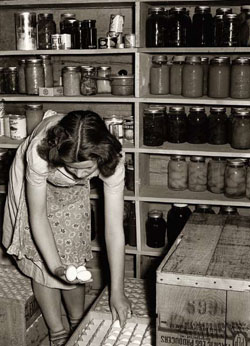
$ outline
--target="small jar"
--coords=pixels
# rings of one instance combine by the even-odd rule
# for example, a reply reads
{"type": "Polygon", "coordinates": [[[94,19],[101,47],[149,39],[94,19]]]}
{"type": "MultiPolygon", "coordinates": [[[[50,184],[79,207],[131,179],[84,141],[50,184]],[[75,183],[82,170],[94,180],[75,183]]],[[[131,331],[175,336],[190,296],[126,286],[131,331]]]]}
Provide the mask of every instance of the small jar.
{"type": "Polygon", "coordinates": [[[38,95],[39,93],[39,87],[44,87],[44,71],[43,66],[42,59],[31,58],[26,60],[25,76],[26,82],[26,93],[30,95],[38,95]]]}
{"type": "Polygon", "coordinates": [[[110,83],[111,67],[109,66],[99,66],[97,69],[97,93],[100,94],[110,94],[111,92],[111,81],[110,83]]]}
{"type": "Polygon", "coordinates": [[[10,137],[11,139],[20,140],[25,139],[27,136],[26,115],[16,115],[10,114],[9,118],[10,130],[10,137]]]}
{"type": "Polygon", "coordinates": [[[63,92],[65,96],[79,96],[80,94],[80,87],[81,73],[79,68],[75,66],[66,66],[68,67],[64,67],[62,71],[63,75],[62,74],[63,86],[63,92]]]}
{"type": "Polygon", "coordinates": [[[207,138],[208,120],[207,116],[205,112],[205,107],[196,106],[195,107],[191,107],[190,110],[188,117],[188,123],[187,121],[188,127],[188,142],[194,144],[202,144],[207,142],[207,138]]]}
{"type": "Polygon", "coordinates": [[[166,224],[165,220],[164,220],[162,211],[158,210],[150,210],[148,214],[148,218],[146,222],[146,244],[148,247],[155,248],[160,248],[164,246],[165,244],[166,224]]]}
{"type": "Polygon", "coordinates": [[[26,83],[25,72],[26,60],[24,59],[22,59],[18,61],[18,66],[17,70],[18,78],[18,92],[21,94],[25,94],[26,92],[26,83]]]}
{"type": "Polygon", "coordinates": [[[106,125],[106,126],[112,135],[113,134],[121,143],[122,145],[123,141],[123,116],[114,115],[110,115],[103,118],[103,119],[106,125]]]}
{"type": "Polygon", "coordinates": [[[168,22],[168,46],[173,47],[186,47],[190,46],[191,40],[191,25],[192,27],[191,19],[189,15],[189,12],[183,7],[174,7],[170,9],[170,10],[168,22]]]}
{"type": "Polygon", "coordinates": [[[95,20],[89,20],[83,20],[81,23],[81,43],[82,49],[96,49],[97,47],[97,30],[95,26],[96,22],[95,20]]]}
{"type": "Polygon", "coordinates": [[[4,74],[4,67],[0,67],[0,94],[4,94],[5,93],[5,89],[4,74]]]}
{"type": "Polygon", "coordinates": [[[230,96],[233,98],[239,99],[243,99],[250,98],[250,59],[245,57],[237,57],[239,58],[235,58],[232,62],[231,75],[231,83],[230,96]]]}
{"type": "Polygon", "coordinates": [[[207,187],[210,192],[219,194],[224,192],[224,179],[226,164],[226,160],[222,158],[218,157],[213,157],[215,158],[210,159],[208,163],[207,174],[208,174],[207,187]]]}
{"type": "Polygon", "coordinates": [[[214,98],[225,98],[229,97],[230,93],[230,83],[231,73],[230,58],[228,57],[216,57],[210,60],[209,73],[209,77],[208,96],[214,98]]]}
{"type": "Polygon", "coordinates": [[[168,188],[172,190],[179,191],[186,190],[188,186],[188,166],[185,157],[180,155],[172,155],[169,161],[168,166],[168,188]]]}
{"type": "Polygon", "coordinates": [[[167,63],[167,56],[163,55],[157,55],[152,57],[152,64],[150,70],[150,93],[154,95],[165,95],[169,94],[169,66],[167,63]]]}
{"type": "Polygon", "coordinates": [[[229,198],[242,198],[245,196],[246,190],[246,168],[245,164],[242,160],[238,159],[233,159],[227,161],[225,172],[225,196],[229,198]]]}
{"type": "Polygon", "coordinates": [[[222,145],[228,143],[227,136],[228,125],[228,121],[226,111],[227,110],[223,107],[211,107],[210,110],[210,114],[208,117],[208,143],[218,145],[222,145]]]}
{"type": "Polygon", "coordinates": [[[208,6],[196,6],[194,16],[193,14],[192,33],[193,45],[197,47],[209,47],[213,46],[214,39],[213,34],[213,26],[214,24],[213,19],[211,13],[211,8],[208,6]]]}
{"type": "Polygon", "coordinates": [[[203,94],[204,96],[207,95],[208,91],[208,79],[209,63],[209,58],[207,57],[201,57],[201,62],[203,69],[203,94]]]}
{"type": "Polygon", "coordinates": [[[14,67],[10,67],[4,68],[4,85],[5,93],[8,94],[14,94],[18,93],[18,80],[17,67],[13,66],[14,67]]]}
{"type": "Polygon", "coordinates": [[[215,214],[215,213],[211,206],[209,205],[201,204],[199,204],[195,206],[195,208],[194,213],[207,214],[215,214]]]}
{"type": "Polygon", "coordinates": [[[226,14],[224,18],[223,40],[223,46],[228,47],[235,47],[239,45],[239,28],[238,15],[234,13],[230,14],[226,14]]]}
{"type": "Polygon", "coordinates": [[[143,127],[143,144],[147,146],[161,146],[164,142],[164,113],[161,109],[151,108],[146,108],[145,110],[144,108],[143,127]]]}
{"type": "Polygon", "coordinates": [[[235,149],[250,149],[250,109],[246,108],[235,108],[234,107],[232,117],[233,115],[232,122],[231,147],[235,149]]]}
{"type": "Polygon", "coordinates": [[[164,9],[163,7],[153,6],[155,7],[150,7],[148,11],[148,17],[146,21],[146,47],[166,47],[167,43],[166,30],[167,32],[167,17],[165,16],[164,9]]]}
{"type": "Polygon", "coordinates": [[[246,176],[246,196],[249,200],[250,198],[250,161],[248,161],[246,171],[247,169],[246,176]]]}
{"type": "Polygon", "coordinates": [[[60,33],[63,34],[69,34],[71,37],[71,48],[74,49],[80,49],[80,24],[78,20],[76,19],[76,15],[71,13],[65,13],[61,15],[60,28],[60,33]]]}
{"type": "Polygon", "coordinates": [[[167,132],[167,140],[172,143],[183,143],[187,141],[187,134],[188,136],[187,129],[187,116],[185,112],[185,108],[182,106],[172,106],[169,108],[169,112],[167,118],[167,122],[166,126],[167,132]]]}
{"type": "Polygon", "coordinates": [[[52,58],[48,55],[42,55],[39,57],[43,60],[42,61],[44,72],[44,86],[50,88],[48,87],[53,87],[54,83],[53,78],[53,65],[51,59],[52,58]]]}
{"type": "Polygon", "coordinates": [[[126,165],[125,176],[125,185],[128,191],[134,191],[135,187],[134,178],[134,166],[132,162],[128,162],[126,165]]]}
{"type": "Polygon", "coordinates": [[[15,14],[16,36],[16,40],[17,50],[36,50],[37,48],[37,30],[36,13],[32,12],[20,12],[22,13],[17,13],[15,14]]]}
{"type": "Polygon", "coordinates": [[[91,66],[81,66],[81,94],[87,96],[91,95],[95,95],[97,92],[96,74],[96,72],[95,67],[91,66]]]}
{"type": "Polygon", "coordinates": [[[201,97],[203,94],[203,68],[201,64],[201,58],[196,56],[190,56],[186,57],[185,62],[183,69],[182,88],[182,94],[184,97],[188,97],[192,98],[201,97]]]}
{"type": "Polygon", "coordinates": [[[239,215],[239,213],[236,207],[232,206],[221,206],[218,214],[221,215],[239,215]]]}
{"type": "Polygon", "coordinates": [[[56,25],[53,19],[53,14],[51,13],[42,13],[38,14],[38,23],[37,27],[38,33],[38,48],[46,50],[47,49],[52,49],[52,46],[51,35],[56,34],[56,25]]]}
{"type": "Polygon", "coordinates": [[[207,167],[206,162],[204,157],[198,156],[191,156],[190,159],[188,170],[188,188],[190,191],[199,192],[206,191],[207,189],[207,167]]]}
{"type": "Polygon", "coordinates": [[[175,95],[181,95],[182,93],[182,76],[183,68],[185,61],[185,56],[174,56],[172,60],[172,63],[170,67],[170,94],[175,95]]]}
{"type": "Polygon", "coordinates": [[[26,104],[25,108],[26,112],[25,111],[26,116],[27,134],[30,135],[36,126],[42,121],[44,112],[43,111],[43,105],[41,104],[26,104]]]}

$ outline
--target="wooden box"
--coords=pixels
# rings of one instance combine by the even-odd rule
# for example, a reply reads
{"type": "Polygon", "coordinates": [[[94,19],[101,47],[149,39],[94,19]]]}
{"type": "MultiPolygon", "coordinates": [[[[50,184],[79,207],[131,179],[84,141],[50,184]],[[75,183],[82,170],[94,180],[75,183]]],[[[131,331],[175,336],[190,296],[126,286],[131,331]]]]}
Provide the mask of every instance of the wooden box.
{"type": "Polygon", "coordinates": [[[200,214],[193,214],[190,218],[179,237],[157,270],[156,305],[157,316],[156,329],[156,346],[168,345],[207,346],[246,346],[250,338],[250,217],[242,216],[232,216],[200,214]]]}

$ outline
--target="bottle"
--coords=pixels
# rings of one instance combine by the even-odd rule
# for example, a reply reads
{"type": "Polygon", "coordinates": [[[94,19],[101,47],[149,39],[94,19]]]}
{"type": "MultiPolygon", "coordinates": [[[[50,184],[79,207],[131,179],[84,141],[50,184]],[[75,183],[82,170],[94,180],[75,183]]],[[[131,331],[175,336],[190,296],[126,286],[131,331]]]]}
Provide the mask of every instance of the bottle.
{"type": "Polygon", "coordinates": [[[79,22],[76,18],[76,15],[71,13],[65,13],[61,15],[60,28],[60,33],[63,34],[69,34],[71,38],[71,48],[74,49],[79,49],[80,47],[80,26],[79,22]]]}
{"type": "Polygon", "coordinates": [[[164,246],[165,244],[166,224],[166,223],[163,217],[163,212],[159,210],[153,210],[149,211],[148,216],[148,218],[146,222],[146,244],[148,247],[155,248],[160,248],[164,246]]]}
{"type": "Polygon", "coordinates": [[[185,62],[183,69],[182,86],[182,94],[184,97],[188,97],[192,98],[201,97],[203,94],[203,68],[201,64],[201,58],[196,56],[190,56],[186,57],[185,62]]]}
{"type": "Polygon", "coordinates": [[[96,20],[92,20],[88,19],[90,20],[83,20],[81,23],[81,43],[82,49],[96,49],[97,47],[97,30],[95,26],[96,22],[96,20]]]}
{"type": "Polygon", "coordinates": [[[188,142],[194,144],[202,144],[207,142],[207,141],[208,119],[204,107],[196,106],[195,107],[191,107],[188,116],[187,120],[188,136],[188,142]]]}
{"type": "Polygon", "coordinates": [[[226,110],[224,107],[211,107],[210,109],[210,113],[208,117],[208,143],[218,145],[222,145],[228,143],[227,135],[228,125],[226,110]]]}
{"type": "Polygon", "coordinates": [[[53,19],[53,14],[51,13],[41,13],[39,14],[38,15],[38,22],[37,26],[38,34],[38,49],[44,49],[44,50],[48,49],[52,49],[52,46],[51,35],[56,34],[56,25],[53,19]]]}
{"type": "Polygon", "coordinates": [[[135,206],[135,202],[133,201],[132,200],[130,208],[130,212],[128,226],[128,245],[132,246],[136,246],[137,243],[136,238],[136,217],[135,206]]]}
{"type": "Polygon", "coordinates": [[[152,65],[150,69],[150,93],[154,95],[165,95],[169,94],[169,66],[167,63],[167,56],[163,55],[154,55],[152,58],[152,65]]]}
{"type": "Polygon", "coordinates": [[[231,160],[227,160],[227,162],[225,172],[225,191],[224,193],[226,197],[231,198],[242,198],[245,196],[246,190],[246,167],[244,161],[239,159],[229,159],[231,160]]]}
{"type": "Polygon", "coordinates": [[[214,22],[213,24],[213,19],[211,13],[211,8],[208,6],[198,6],[196,7],[195,8],[195,12],[193,16],[192,33],[193,45],[197,47],[209,47],[213,46],[214,39],[213,34],[214,33],[213,28],[214,22]]]}
{"type": "Polygon", "coordinates": [[[148,11],[148,17],[146,21],[146,47],[166,47],[167,43],[167,39],[166,34],[168,24],[167,21],[167,17],[166,17],[164,12],[164,8],[156,6],[152,7],[150,7],[148,11]]]}

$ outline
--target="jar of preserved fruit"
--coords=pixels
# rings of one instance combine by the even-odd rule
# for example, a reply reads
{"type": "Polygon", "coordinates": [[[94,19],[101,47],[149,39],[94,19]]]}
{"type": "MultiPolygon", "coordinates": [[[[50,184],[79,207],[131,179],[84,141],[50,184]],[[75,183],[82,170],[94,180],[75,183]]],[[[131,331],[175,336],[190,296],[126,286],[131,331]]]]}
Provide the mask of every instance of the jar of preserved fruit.
{"type": "Polygon", "coordinates": [[[87,96],[91,95],[95,95],[97,92],[96,74],[95,67],[91,66],[81,66],[81,94],[87,96]]]}
{"type": "Polygon", "coordinates": [[[67,66],[62,69],[63,76],[62,74],[63,86],[63,92],[65,96],[76,96],[80,95],[80,87],[81,73],[79,68],[74,66],[67,66]]]}
{"type": "Polygon", "coordinates": [[[37,48],[37,30],[36,13],[32,12],[20,12],[22,13],[17,13],[15,14],[16,36],[16,40],[17,50],[36,50],[37,48]]]}
{"type": "Polygon", "coordinates": [[[209,58],[207,57],[201,57],[201,62],[203,70],[203,95],[207,95],[208,89],[208,79],[209,63],[209,58]]]}
{"type": "Polygon", "coordinates": [[[230,58],[228,57],[216,57],[210,60],[209,73],[209,75],[208,96],[214,98],[225,98],[229,97],[230,93],[230,79],[231,73],[230,58]]]}
{"type": "Polygon", "coordinates": [[[245,47],[250,46],[250,25],[249,21],[250,17],[250,6],[248,5],[245,5],[241,6],[241,12],[239,16],[238,15],[239,25],[239,45],[245,47]]]}
{"type": "Polygon", "coordinates": [[[60,33],[63,34],[69,34],[71,37],[71,48],[74,49],[79,49],[80,47],[80,29],[79,22],[76,18],[76,15],[74,14],[69,13],[65,13],[61,15],[60,28],[60,33]]]}
{"type": "Polygon", "coordinates": [[[96,24],[96,20],[89,19],[87,20],[83,20],[81,23],[81,45],[83,49],[96,49],[97,47],[97,30],[95,26],[96,24]]]}
{"type": "Polygon", "coordinates": [[[245,164],[242,160],[238,159],[230,159],[232,160],[227,160],[227,162],[225,172],[225,196],[231,198],[241,198],[245,196],[246,190],[246,168],[245,164]]]}
{"type": "Polygon", "coordinates": [[[246,170],[247,170],[246,175],[246,196],[249,200],[250,198],[250,161],[248,161],[246,167],[247,167],[246,170]]]}
{"type": "Polygon", "coordinates": [[[224,16],[221,14],[216,14],[214,18],[214,45],[218,47],[222,47],[223,46],[224,30],[224,16]]]}
{"type": "Polygon", "coordinates": [[[165,244],[166,227],[166,223],[163,217],[163,212],[159,210],[150,210],[148,214],[148,218],[146,222],[146,243],[148,247],[155,248],[160,248],[164,246],[165,244]]]}
{"type": "Polygon", "coordinates": [[[250,59],[246,57],[237,57],[239,58],[235,58],[232,62],[231,75],[231,83],[230,96],[233,98],[239,99],[250,98],[250,59]]]}
{"type": "Polygon", "coordinates": [[[169,112],[167,118],[167,122],[166,126],[167,130],[167,140],[172,143],[182,143],[187,141],[187,116],[185,112],[185,108],[182,106],[172,106],[169,108],[169,112]]]}
{"type": "Polygon", "coordinates": [[[30,95],[38,95],[39,93],[39,89],[40,87],[44,87],[45,84],[43,64],[42,59],[32,58],[26,60],[25,76],[26,82],[26,93],[30,95]]]}
{"type": "Polygon", "coordinates": [[[250,149],[250,109],[246,108],[233,108],[232,121],[232,125],[231,144],[232,148],[239,149],[250,149]]]}
{"type": "Polygon", "coordinates": [[[167,43],[167,38],[166,34],[168,23],[166,15],[165,17],[164,9],[163,7],[153,6],[155,7],[150,7],[148,11],[148,17],[146,21],[146,47],[166,47],[167,43]]]}
{"type": "Polygon", "coordinates": [[[185,56],[174,56],[172,60],[172,63],[170,67],[170,94],[175,95],[181,95],[182,93],[182,74],[183,68],[185,61],[185,56]]]}
{"type": "Polygon", "coordinates": [[[207,172],[208,176],[207,186],[209,191],[213,193],[223,193],[224,191],[224,179],[226,164],[226,160],[223,158],[217,157],[213,157],[215,158],[210,159],[208,163],[208,169],[207,167],[208,173],[207,172]]]}
{"type": "Polygon", "coordinates": [[[228,143],[227,133],[228,129],[228,121],[226,111],[227,110],[223,107],[211,107],[210,110],[210,114],[208,117],[208,143],[213,144],[220,145],[228,143]]]}
{"type": "Polygon", "coordinates": [[[168,166],[168,188],[172,190],[181,191],[187,189],[188,185],[187,183],[188,181],[188,166],[185,157],[180,155],[172,155],[169,161],[168,166]]]}
{"type": "Polygon", "coordinates": [[[151,107],[144,109],[143,126],[143,144],[147,146],[159,146],[163,144],[164,142],[164,113],[161,109],[153,108],[149,108],[151,107]]]}
{"type": "Polygon", "coordinates": [[[195,208],[194,213],[207,214],[215,214],[215,213],[211,206],[209,205],[201,204],[199,204],[195,206],[195,208]]]}
{"type": "Polygon", "coordinates": [[[165,95],[169,94],[169,66],[167,63],[167,56],[163,55],[157,55],[152,57],[152,64],[150,70],[150,93],[156,95],[165,95]]]}
{"type": "Polygon", "coordinates": [[[224,22],[223,39],[223,46],[230,47],[234,47],[239,45],[239,28],[238,15],[234,13],[230,14],[226,14],[224,18],[224,22]]]}
{"type": "Polygon", "coordinates": [[[171,7],[168,23],[168,46],[173,47],[185,47],[190,46],[191,38],[191,27],[192,25],[191,20],[189,14],[186,9],[187,8],[179,7],[173,7],[172,9],[171,7]]]}
{"type": "Polygon", "coordinates": [[[188,171],[188,188],[190,191],[199,192],[206,191],[207,189],[207,166],[205,158],[200,156],[191,156],[190,159],[188,171]]]}
{"type": "Polygon", "coordinates": [[[44,115],[43,109],[43,105],[41,104],[26,104],[25,108],[26,110],[26,117],[27,133],[28,135],[32,133],[33,129],[40,123],[43,118],[43,113],[44,115]]]}
{"type": "Polygon", "coordinates": [[[203,94],[203,68],[201,64],[201,58],[196,56],[190,56],[186,57],[185,62],[183,69],[182,88],[182,95],[185,97],[195,98],[196,97],[201,97],[203,94]]]}
{"type": "Polygon", "coordinates": [[[211,8],[208,6],[198,6],[196,7],[195,8],[195,12],[193,16],[192,31],[192,35],[193,45],[197,47],[202,47],[200,46],[208,47],[213,46],[214,39],[213,34],[214,33],[213,26],[214,25],[213,18],[211,14],[211,8]]]}
{"type": "Polygon", "coordinates": [[[48,55],[42,55],[39,57],[43,60],[42,61],[44,72],[44,86],[47,87],[53,87],[54,83],[53,78],[53,65],[51,59],[52,58],[48,55]]]}
{"type": "Polygon", "coordinates": [[[188,129],[187,134],[188,132],[188,141],[189,143],[198,144],[202,144],[207,142],[208,117],[207,116],[205,112],[205,108],[200,106],[190,107],[190,111],[187,119],[188,129]]]}
{"type": "Polygon", "coordinates": [[[26,92],[26,83],[25,72],[26,60],[24,59],[22,59],[18,61],[18,66],[17,70],[18,78],[18,92],[22,94],[25,94],[26,92]]]}
{"type": "Polygon", "coordinates": [[[232,206],[221,206],[218,214],[223,215],[239,215],[239,213],[236,207],[232,206]]]}
{"type": "Polygon", "coordinates": [[[111,93],[111,81],[110,83],[111,67],[109,66],[99,66],[97,69],[97,93],[100,94],[104,94],[111,93]]]}
{"type": "Polygon", "coordinates": [[[11,67],[4,68],[4,85],[5,93],[8,94],[14,94],[18,93],[18,80],[17,67],[13,66],[11,67]]]}
{"type": "Polygon", "coordinates": [[[38,15],[38,23],[37,27],[38,33],[38,48],[41,49],[52,49],[52,46],[51,35],[56,34],[56,25],[53,19],[53,14],[51,13],[41,13],[39,14],[38,15]]]}
{"type": "Polygon", "coordinates": [[[4,76],[4,67],[0,67],[0,94],[4,94],[5,93],[5,89],[4,76]]]}

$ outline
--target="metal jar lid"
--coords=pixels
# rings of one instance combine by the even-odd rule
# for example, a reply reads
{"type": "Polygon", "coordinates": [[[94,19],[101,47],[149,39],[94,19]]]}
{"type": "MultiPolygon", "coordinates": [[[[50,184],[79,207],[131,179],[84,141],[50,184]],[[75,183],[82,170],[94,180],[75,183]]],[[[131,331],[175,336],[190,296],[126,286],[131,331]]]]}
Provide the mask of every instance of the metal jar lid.
{"type": "Polygon", "coordinates": [[[43,109],[43,104],[26,104],[25,107],[27,109],[38,110],[43,109]]]}
{"type": "Polygon", "coordinates": [[[172,113],[184,113],[185,111],[185,107],[183,106],[172,106],[169,108],[169,112],[172,113]]]}
{"type": "Polygon", "coordinates": [[[197,56],[187,56],[185,60],[186,63],[188,64],[192,64],[196,63],[197,64],[201,64],[201,58],[197,56]]]}
{"type": "Polygon", "coordinates": [[[164,114],[166,111],[166,106],[162,105],[154,104],[152,104],[148,107],[152,109],[157,109],[162,111],[164,114]]]}
{"type": "Polygon", "coordinates": [[[250,116],[250,109],[248,108],[233,108],[232,111],[233,115],[236,116],[250,116]]]}
{"type": "Polygon", "coordinates": [[[201,64],[208,64],[209,62],[209,58],[207,57],[201,57],[201,64]]]}
{"type": "Polygon", "coordinates": [[[248,57],[239,57],[235,58],[232,62],[232,64],[243,65],[250,65],[250,58],[248,57]]]}
{"type": "Polygon", "coordinates": [[[30,59],[26,59],[26,64],[29,65],[29,64],[42,65],[42,59],[36,58],[28,58],[30,59]]]}
{"type": "Polygon", "coordinates": [[[149,107],[145,109],[144,110],[144,114],[147,115],[162,115],[164,114],[164,110],[159,108],[153,108],[149,107]]]}
{"type": "Polygon", "coordinates": [[[63,72],[79,72],[79,67],[75,66],[66,66],[63,68],[63,72]]]}
{"type": "Polygon", "coordinates": [[[109,66],[99,66],[98,65],[97,70],[106,71],[110,71],[111,69],[111,67],[109,66]]]}
{"type": "Polygon", "coordinates": [[[238,19],[237,18],[238,15],[234,13],[229,13],[225,15],[226,20],[238,19]]]}
{"type": "Polygon", "coordinates": [[[227,160],[227,164],[232,166],[239,167],[244,167],[245,165],[244,161],[240,159],[236,159],[238,158],[234,159],[229,159],[227,160]]]}
{"type": "Polygon", "coordinates": [[[226,108],[224,107],[220,107],[216,106],[214,107],[210,107],[210,111],[213,112],[222,113],[226,112],[226,108]]]}
{"type": "Polygon", "coordinates": [[[148,216],[151,218],[156,218],[154,219],[162,218],[163,216],[163,212],[159,210],[153,209],[155,210],[152,210],[148,212],[148,216]]]}
{"type": "Polygon", "coordinates": [[[196,162],[205,162],[205,157],[201,156],[191,156],[190,159],[191,161],[196,162]]]}
{"type": "Polygon", "coordinates": [[[172,61],[174,63],[184,63],[186,58],[186,56],[182,56],[176,55],[178,56],[173,56],[172,61]]]}
{"type": "Polygon", "coordinates": [[[194,107],[190,107],[190,112],[205,112],[205,107],[199,106],[192,106],[194,107]]]}
{"type": "Polygon", "coordinates": [[[220,211],[223,211],[229,213],[237,213],[237,208],[233,206],[221,206],[220,209],[220,211]]]}
{"type": "Polygon", "coordinates": [[[179,208],[184,208],[188,206],[188,204],[186,204],[174,203],[173,206],[179,208]]]}
{"type": "Polygon", "coordinates": [[[89,72],[95,71],[95,67],[91,66],[82,66],[80,67],[82,72],[86,72],[84,71],[89,72]]]}
{"type": "Polygon", "coordinates": [[[53,20],[53,14],[51,13],[39,13],[38,16],[38,20],[48,19],[49,20],[53,20]]]}
{"type": "Polygon", "coordinates": [[[174,12],[186,12],[186,8],[184,7],[176,7],[178,6],[171,8],[171,10],[169,11],[174,12]]]}
{"type": "Polygon", "coordinates": [[[230,64],[230,57],[217,57],[213,58],[210,60],[210,64],[230,64]]]}
{"type": "Polygon", "coordinates": [[[157,63],[167,63],[168,59],[166,55],[154,55],[152,58],[152,62],[157,63]]]}
{"type": "Polygon", "coordinates": [[[242,5],[241,7],[241,11],[247,10],[245,11],[250,11],[250,5],[242,5]]]}
{"type": "Polygon", "coordinates": [[[220,8],[217,8],[216,13],[216,14],[220,14],[224,15],[230,13],[232,13],[232,8],[224,7],[220,8]]]}
{"type": "Polygon", "coordinates": [[[195,9],[195,13],[205,13],[203,12],[209,13],[211,12],[211,8],[208,6],[196,6],[195,9]]]}
{"type": "Polygon", "coordinates": [[[181,155],[171,155],[171,160],[180,161],[178,160],[182,161],[186,161],[186,160],[185,156],[181,155]]]}
{"type": "Polygon", "coordinates": [[[67,19],[70,18],[76,18],[76,14],[70,13],[65,13],[61,14],[61,20],[67,19]]]}
{"type": "Polygon", "coordinates": [[[196,207],[196,209],[209,209],[212,207],[210,205],[202,204],[198,204],[196,207]]]}
{"type": "Polygon", "coordinates": [[[149,15],[150,14],[156,12],[162,12],[163,13],[164,12],[164,8],[163,7],[155,6],[154,7],[150,7],[148,10],[149,15]]]}
{"type": "Polygon", "coordinates": [[[15,66],[10,66],[12,67],[8,67],[4,68],[4,71],[9,72],[17,72],[17,67],[15,66]]]}

